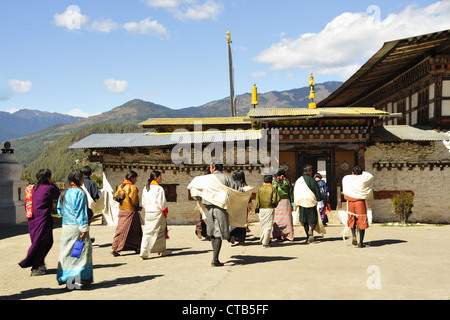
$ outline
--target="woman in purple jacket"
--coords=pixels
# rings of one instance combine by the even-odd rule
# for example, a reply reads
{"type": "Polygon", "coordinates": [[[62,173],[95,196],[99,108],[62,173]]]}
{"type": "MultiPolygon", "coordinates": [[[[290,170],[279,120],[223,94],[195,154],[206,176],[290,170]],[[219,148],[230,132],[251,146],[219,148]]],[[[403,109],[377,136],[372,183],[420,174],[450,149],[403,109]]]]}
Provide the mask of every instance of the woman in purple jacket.
{"type": "Polygon", "coordinates": [[[37,182],[33,187],[32,196],[32,217],[28,219],[29,230],[31,241],[31,245],[28,251],[26,258],[18,264],[23,268],[31,267],[31,276],[43,275],[46,271],[46,267],[44,261],[53,244],[53,226],[52,215],[53,201],[58,199],[60,195],[60,191],[53,183],[50,170],[46,169],[42,169],[36,174],[37,182]]]}

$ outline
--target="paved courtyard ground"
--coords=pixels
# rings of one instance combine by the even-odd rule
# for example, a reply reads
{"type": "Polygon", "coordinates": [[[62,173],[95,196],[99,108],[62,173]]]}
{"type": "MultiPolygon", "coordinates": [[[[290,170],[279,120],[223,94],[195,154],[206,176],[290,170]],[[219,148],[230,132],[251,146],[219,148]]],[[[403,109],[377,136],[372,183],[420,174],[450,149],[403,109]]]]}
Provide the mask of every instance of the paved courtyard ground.
{"type": "Polygon", "coordinates": [[[274,242],[271,248],[264,248],[258,243],[259,223],[252,224],[248,236],[247,246],[236,246],[224,241],[220,257],[225,267],[210,267],[212,252],[210,242],[198,239],[194,233],[194,226],[169,226],[168,248],[173,250],[173,255],[166,257],[153,256],[148,260],[143,260],[133,252],[125,252],[119,257],[112,257],[110,250],[115,228],[94,223],[90,234],[96,239],[93,246],[94,274],[94,283],[91,287],[80,290],[67,291],[56,283],[56,271],[61,227],[54,228],[55,242],[46,260],[48,272],[45,276],[30,277],[30,269],[20,269],[18,262],[24,258],[30,244],[27,225],[8,226],[0,225],[0,300],[167,300],[198,301],[231,300],[235,301],[256,300],[386,300],[449,300],[450,291],[450,226],[425,225],[410,227],[398,227],[373,224],[366,232],[367,247],[362,249],[352,246],[350,240],[344,241],[342,237],[343,226],[339,224],[329,224],[326,236],[317,236],[314,244],[305,244],[305,234],[300,225],[295,225],[295,242],[274,242]]]}

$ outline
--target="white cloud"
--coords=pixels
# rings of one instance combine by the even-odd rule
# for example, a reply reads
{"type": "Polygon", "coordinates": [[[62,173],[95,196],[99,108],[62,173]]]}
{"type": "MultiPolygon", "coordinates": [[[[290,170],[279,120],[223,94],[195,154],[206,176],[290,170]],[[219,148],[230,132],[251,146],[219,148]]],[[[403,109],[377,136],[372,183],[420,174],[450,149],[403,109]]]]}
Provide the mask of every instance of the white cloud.
{"type": "Polygon", "coordinates": [[[128,31],[130,32],[137,33],[141,34],[154,35],[162,37],[166,37],[168,36],[167,29],[162,25],[157,22],[159,21],[154,20],[150,20],[150,18],[148,18],[137,22],[131,22],[125,23],[123,27],[128,31]]]}
{"type": "Polygon", "coordinates": [[[78,108],[72,110],[65,114],[76,117],[80,117],[85,118],[90,117],[98,114],[90,114],[78,108]]]}
{"type": "Polygon", "coordinates": [[[188,19],[189,20],[216,20],[221,13],[224,9],[224,5],[219,1],[210,0],[206,0],[202,3],[197,0],[143,0],[150,8],[161,8],[166,10],[175,16],[174,17],[180,20],[188,19]]]}
{"type": "Polygon", "coordinates": [[[258,72],[254,72],[251,74],[252,78],[260,78],[268,76],[266,75],[268,74],[264,71],[256,71],[258,72]]]}
{"type": "Polygon", "coordinates": [[[113,93],[124,93],[128,87],[128,82],[124,80],[117,80],[110,78],[104,80],[104,85],[108,91],[112,92],[113,93]]]}
{"type": "Polygon", "coordinates": [[[28,93],[31,89],[33,85],[31,81],[22,81],[15,79],[11,80],[9,80],[8,83],[10,87],[13,91],[17,93],[22,94],[28,93]]]}
{"type": "Polygon", "coordinates": [[[119,24],[111,19],[106,19],[104,20],[96,20],[89,26],[90,30],[106,33],[110,33],[110,32],[115,30],[119,28],[119,24]]]}
{"type": "Polygon", "coordinates": [[[284,38],[259,54],[254,60],[261,63],[270,64],[273,70],[297,68],[313,71],[317,74],[334,74],[346,78],[351,75],[377,51],[381,48],[384,42],[449,29],[450,27],[450,0],[444,0],[422,8],[415,6],[408,6],[401,12],[397,14],[391,14],[383,20],[380,19],[380,8],[376,6],[370,6],[365,13],[344,13],[334,18],[320,33],[305,33],[294,39],[284,38]]]}
{"type": "Polygon", "coordinates": [[[158,8],[171,9],[175,9],[179,7],[183,2],[186,2],[186,0],[141,0],[144,2],[150,7],[158,8]]]}
{"type": "Polygon", "coordinates": [[[81,13],[81,9],[77,6],[73,5],[67,8],[66,11],[60,14],[56,13],[53,20],[56,26],[65,28],[70,31],[81,31],[109,33],[122,28],[129,32],[151,35],[155,35],[161,37],[167,37],[168,33],[166,28],[155,20],[148,18],[138,22],[130,22],[123,24],[123,25],[109,18],[105,19],[99,19],[95,20],[91,23],[89,23],[89,17],[81,13]]]}

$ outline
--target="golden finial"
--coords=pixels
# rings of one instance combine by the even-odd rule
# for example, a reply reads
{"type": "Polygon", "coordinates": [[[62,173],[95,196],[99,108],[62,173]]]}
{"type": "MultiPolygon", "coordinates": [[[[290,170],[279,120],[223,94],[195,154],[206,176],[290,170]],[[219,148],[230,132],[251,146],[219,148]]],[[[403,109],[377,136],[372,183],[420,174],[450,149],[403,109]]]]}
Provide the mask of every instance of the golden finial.
{"type": "Polygon", "coordinates": [[[228,43],[232,43],[231,36],[231,34],[227,28],[226,34],[227,38],[227,41],[228,43]]]}
{"type": "Polygon", "coordinates": [[[311,101],[308,106],[310,109],[314,109],[316,108],[316,104],[314,102],[315,97],[315,93],[314,86],[315,86],[314,81],[313,73],[310,73],[309,84],[310,90],[310,94],[309,98],[311,101]]]}
{"type": "Polygon", "coordinates": [[[255,106],[259,104],[257,98],[257,88],[255,83],[252,88],[252,101],[251,103],[255,109],[255,106]]]}

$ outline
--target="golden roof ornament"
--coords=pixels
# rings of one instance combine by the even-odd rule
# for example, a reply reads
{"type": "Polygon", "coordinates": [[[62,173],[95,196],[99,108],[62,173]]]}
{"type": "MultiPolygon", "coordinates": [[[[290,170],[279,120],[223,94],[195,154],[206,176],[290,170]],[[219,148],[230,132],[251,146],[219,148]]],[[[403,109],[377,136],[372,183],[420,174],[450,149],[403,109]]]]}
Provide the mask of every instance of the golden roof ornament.
{"type": "Polygon", "coordinates": [[[228,43],[232,43],[231,36],[231,34],[227,28],[226,34],[227,38],[227,41],[228,43]]]}
{"type": "Polygon", "coordinates": [[[251,103],[255,109],[255,106],[259,104],[258,102],[257,95],[257,88],[255,83],[252,88],[252,101],[251,103]]]}
{"type": "Polygon", "coordinates": [[[308,108],[313,109],[317,108],[316,107],[316,105],[314,102],[315,97],[315,93],[314,86],[315,86],[314,81],[313,73],[310,73],[309,83],[310,91],[309,99],[311,100],[311,103],[309,103],[308,108]]]}

